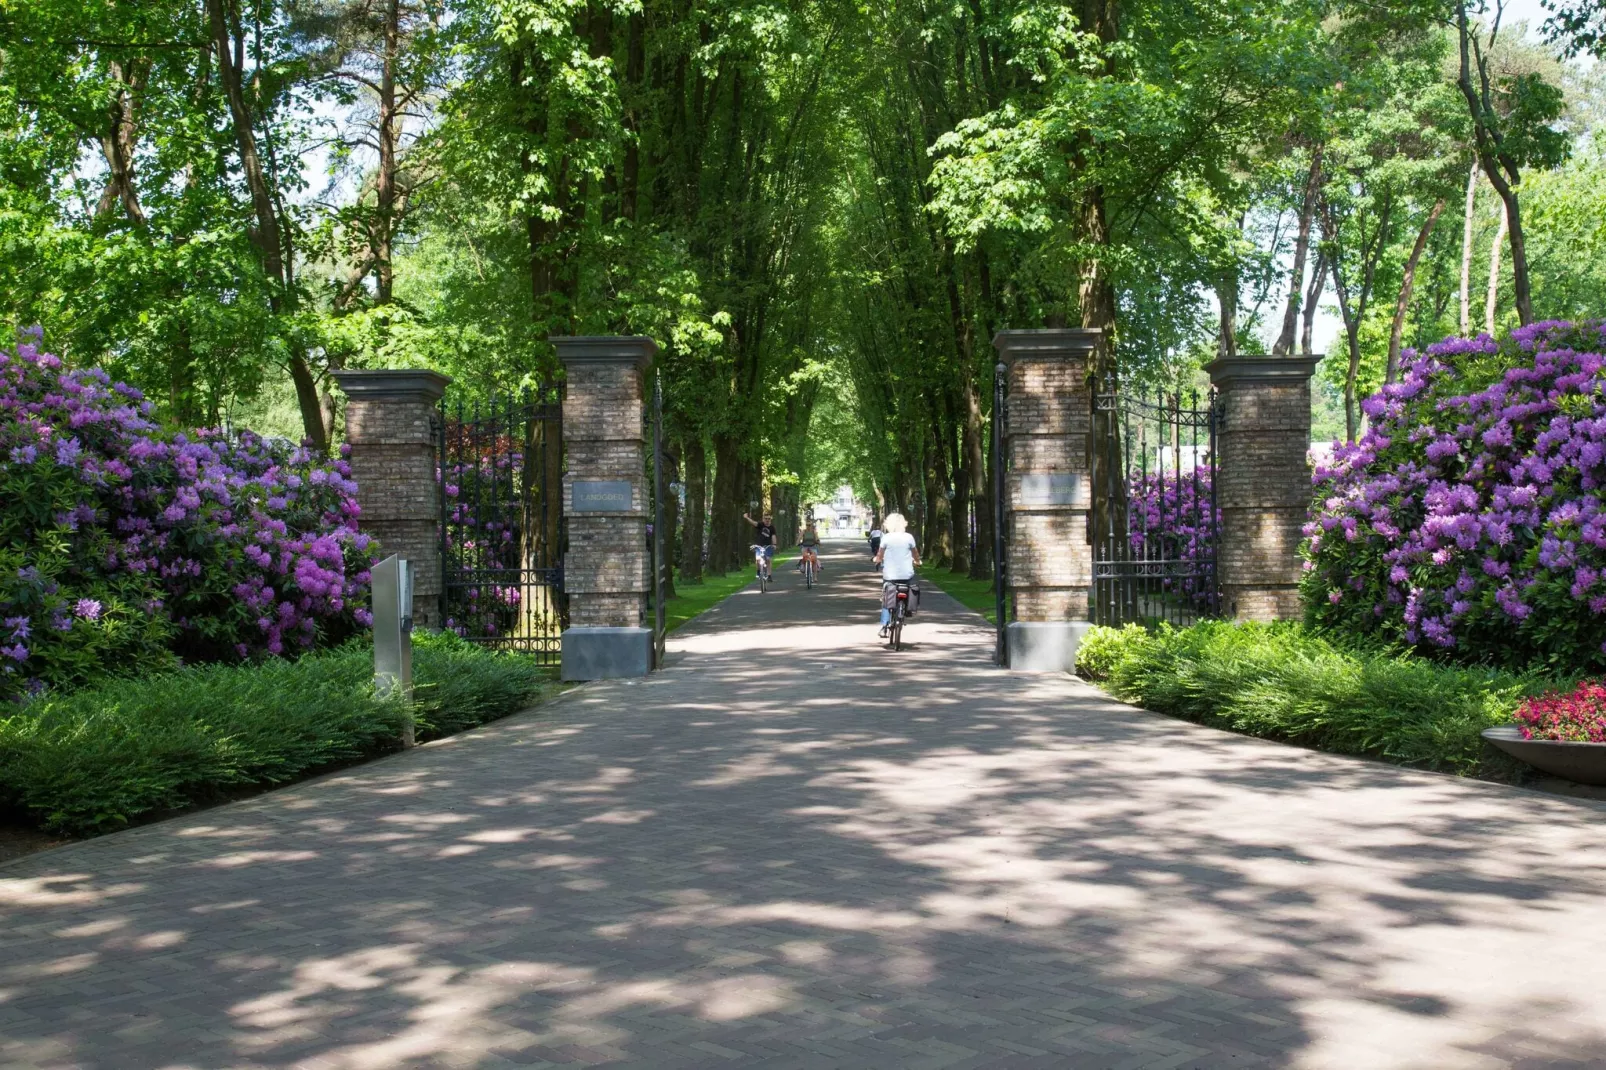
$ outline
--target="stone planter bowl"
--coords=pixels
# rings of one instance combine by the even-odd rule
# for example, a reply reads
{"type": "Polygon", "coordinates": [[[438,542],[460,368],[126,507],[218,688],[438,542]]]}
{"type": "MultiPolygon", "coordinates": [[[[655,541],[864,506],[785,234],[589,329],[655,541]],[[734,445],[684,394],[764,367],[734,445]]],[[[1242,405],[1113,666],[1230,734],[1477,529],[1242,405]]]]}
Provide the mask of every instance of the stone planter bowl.
{"type": "Polygon", "coordinates": [[[1516,726],[1503,726],[1485,729],[1481,734],[1490,744],[1543,772],[1582,784],[1606,787],[1606,743],[1554,741],[1536,739],[1524,740],[1516,726]]]}

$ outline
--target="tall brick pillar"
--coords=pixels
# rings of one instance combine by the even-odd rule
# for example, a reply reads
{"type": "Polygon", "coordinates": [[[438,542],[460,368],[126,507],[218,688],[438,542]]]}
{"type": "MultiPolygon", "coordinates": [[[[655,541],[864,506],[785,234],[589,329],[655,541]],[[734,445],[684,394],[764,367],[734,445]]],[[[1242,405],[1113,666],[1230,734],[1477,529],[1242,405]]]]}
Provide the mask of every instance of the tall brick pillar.
{"type": "Polygon", "coordinates": [[[553,340],[567,376],[562,423],[567,469],[564,481],[564,504],[568,535],[563,579],[569,599],[570,626],[562,635],[562,677],[569,681],[646,675],[652,668],[653,630],[644,623],[649,574],[647,531],[650,494],[646,479],[643,405],[645,372],[658,348],[648,337],[560,337],[553,340]]]}
{"type": "Polygon", "coordinates": [[[1219,359],[1206,366],[1223,402],[1222,428],[1218,429],[1216,491],[1222,527],[1218,544],[1218,572],[1225,614],[1240,620],[1294,619],[1301,615],[1298,590],[1301,567],[1299,548],[1312,490],[1308,458],[1311,424],[1311,379],[1318,357],[1277,357],[1249,356],[1219,359]]]}
{"type": "Polygon", "coordinates": [[[1092,403],[1088,378],[1089,366],[1103,335],[1099,330],[1082,329],[1004,330],[993,339],[1007,380],[1005,511],[1008,591],[1015,615],[1006,628],[1006,656],[1011,669],[1069,672],[1074,666],[1076,649],[1089,627],[1093,552],[1087,535],[1091,487],[1088,450],[1092,403]]]}
{"type": "Polygon", "coordinates": [[[450,377],[432,371],[416,370],[335,371],[334,378],[347,397],[345,441],[351,448],[350,462],[361,508],[360,529],[376,538],[386,552],[408,559],[414,567],[414,620],[420,627],[437,628],[441,625],[440,499],[436,468],[436,424],[438,405],[450,377]]]}

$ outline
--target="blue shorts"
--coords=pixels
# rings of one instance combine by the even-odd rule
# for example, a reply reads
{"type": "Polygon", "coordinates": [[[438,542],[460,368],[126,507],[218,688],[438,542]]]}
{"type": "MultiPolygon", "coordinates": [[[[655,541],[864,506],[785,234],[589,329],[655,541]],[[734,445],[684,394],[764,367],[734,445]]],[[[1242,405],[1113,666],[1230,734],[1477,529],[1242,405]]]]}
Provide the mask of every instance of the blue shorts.
{"type": "Polygon", "coordinates": [[[776,549],[773,545],[756,547],[757,551],[761,552],[766,561],[772,561],[775,554],[776,549]]]}

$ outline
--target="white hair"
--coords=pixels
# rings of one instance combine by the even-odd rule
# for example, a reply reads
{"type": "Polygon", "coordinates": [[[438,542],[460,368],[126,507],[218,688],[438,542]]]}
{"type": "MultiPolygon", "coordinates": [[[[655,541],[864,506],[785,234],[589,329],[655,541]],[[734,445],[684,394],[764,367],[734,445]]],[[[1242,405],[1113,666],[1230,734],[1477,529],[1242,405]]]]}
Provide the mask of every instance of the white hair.
{"type": "Polygon", "coordinates": [[[907,520],[902,514],[894,512],[885,517],[882,524],[883,530],[890,533],[902,533],[907,531],[907,520]]]}

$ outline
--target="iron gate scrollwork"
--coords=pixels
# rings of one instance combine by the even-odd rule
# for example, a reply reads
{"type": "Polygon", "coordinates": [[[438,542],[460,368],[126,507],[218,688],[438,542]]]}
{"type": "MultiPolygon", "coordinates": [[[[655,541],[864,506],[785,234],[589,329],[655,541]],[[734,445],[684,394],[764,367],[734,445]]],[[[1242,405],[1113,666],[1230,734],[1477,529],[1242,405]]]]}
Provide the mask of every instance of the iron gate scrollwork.
{"type": "Polygon", "coordinates": [[[1102,625],[1167,622],[1182,626],[1221,613],[1217,558],[1220,517],[1215,488],[1216,439],[1222,417],[1214,390],[1201,401],[1198,392],[1127,391],[1113,374],[1103,379],[1094,395],[1094,508],[1090,518],[1094,551],[1093,620],[1102,625]]]}
{"type": "Polygon", "coordinates": [[[646,415],[650,423],[652,438],[652,456],[650,482],[651,510],[649,518],[649,562],[653,639],[652,668],[662,669],[667,631],[665,596],[673,565],[670,553],[672,545],[671,532],[665,528],[666,483],[664,470],[667,460],[663,442],[663,405],[661,375],[654,369],[653,386],[646,415]]]}
{"type": "Polygon", "coordinates": [[[441,495],[442,620],[444,627],[475,643],[533,654],[541,664],[559,664],[562,630],[567,624],[567,602],[562,589],[562,565],[565,537],[562,502],[563,460],[561,387],[549,385],[471,403],[442,401],[438,432],[438,471],[441,495]]]}
{"type": "Polygon", "coordinates": [[[1007,625],[1009,608],[1007,596],[1008,516],[1006,496],[1007,455],[1007,386],[1008,370],[1006,364],[998,363],[994,370],[994,392],[992,418],[992,463],[994,590],[995,618],[995,663],[1002,667],[1008,665],[1007,625]]]}

